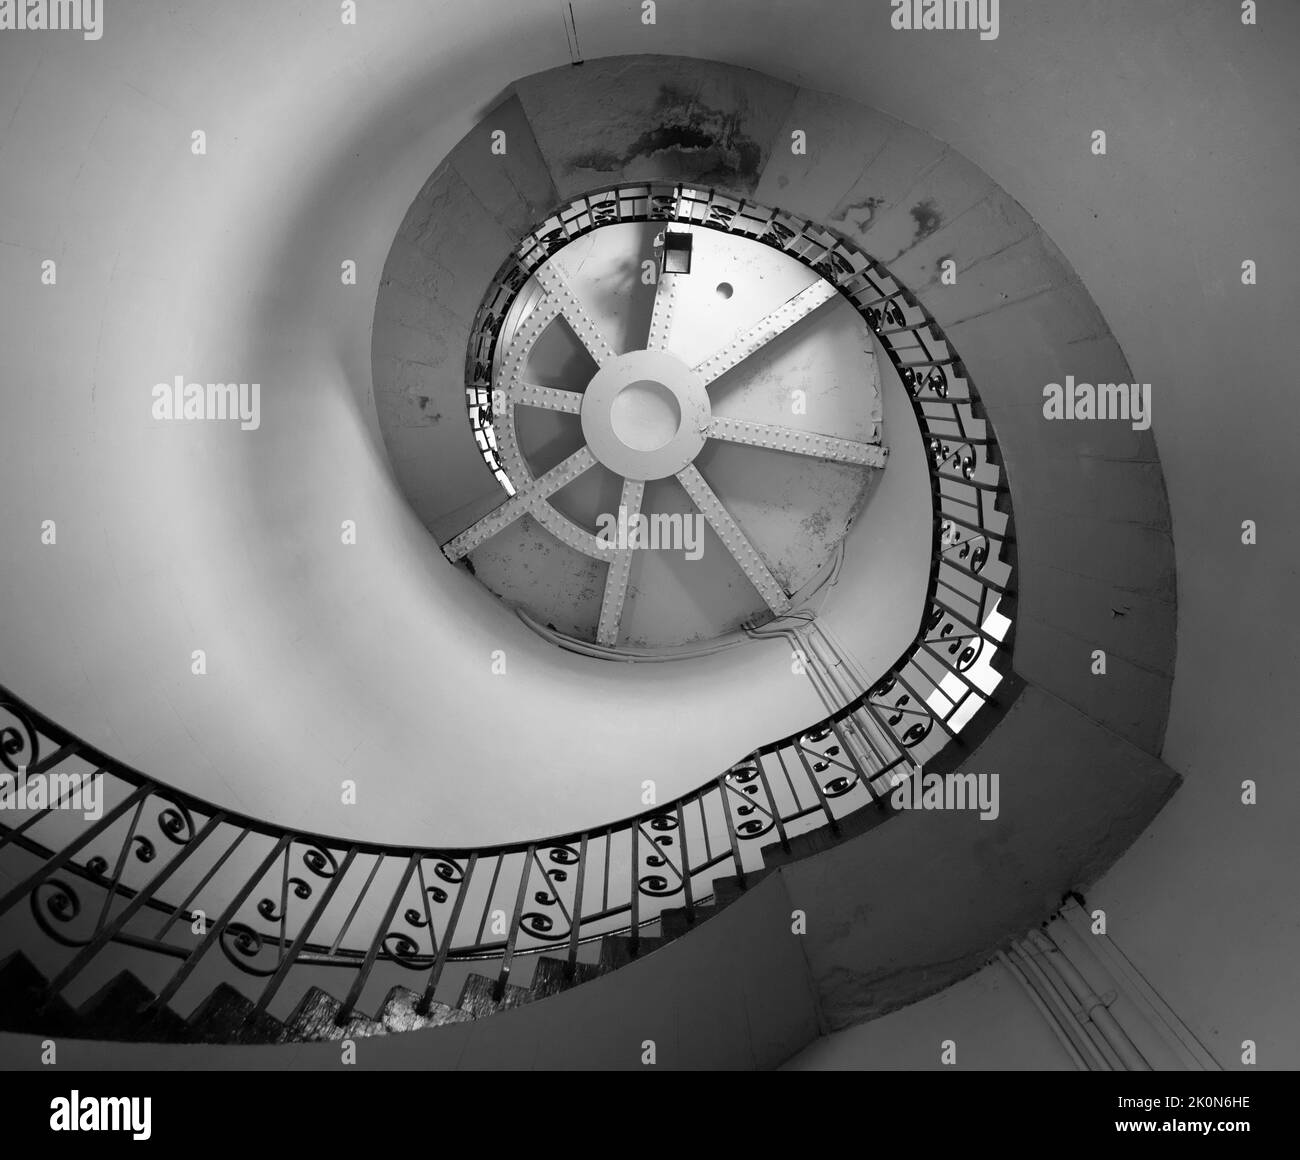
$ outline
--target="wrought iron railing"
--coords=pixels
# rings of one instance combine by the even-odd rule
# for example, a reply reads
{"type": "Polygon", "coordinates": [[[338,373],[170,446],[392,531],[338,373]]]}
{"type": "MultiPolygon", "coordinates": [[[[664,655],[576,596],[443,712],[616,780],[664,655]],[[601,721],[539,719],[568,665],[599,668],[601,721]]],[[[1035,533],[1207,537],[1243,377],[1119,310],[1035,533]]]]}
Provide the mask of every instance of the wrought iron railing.
{"type": "MultiPolygon", "coordinates": [[[[497,279],[504,309],[538,262],[568,240],[609,221],[677,219],[744,234],[796,256],[832,281],[865,317],[903,379],[929,449],[935,547],[922,626],[906,652],[883,678],[864,675],[822,626],[796,625],[796,638],[821,667],[824,695],[844,705],[812,727],[763,746],[701,788],[621,821],[559,836],[473,849],[384,845],[308,833],[238,814],[162,784],[80,740],[0,688],[0,764],[8,774],[0,822],[0,871],[11,884],[0,897],[0,939],[18,946],[37,928],[64,951],[50,979],[49,998],[63,993],[112,945],[150,952],[175,962],[154,1003],[182,1008],[214,975],[214,964],[259,982],[246,990],[260,1011],[269,1011],[299,973],[323,967],[347,971],[350,984],[336,1018],[343,1023],[360,1007],[378,968],[400,971],[430,1005],[450,963],[492,959],[502,989],[518,957],[552,950],[574,970],[584,945],[617,933],[636,939],[670,905],[691,914],[711,897],[718,877],[745,875],[763,866],[762,849],[824,826],[835,830],[859,808],[886,807],[893,788],[948,747],[988,701],[1004,667],[1010,640],[1013,556],[1008,496],[993,437],[956,352],[920,304],[878,264],[826,231],[778,211],[679,186],[624,186],[575,202],[527,237],[497,279]],[[88,820],[72,806],[89,775],[102,787],[101,817],[88,820]],[[19,786],[45,786],[50,798],[14,809],[19,786]]],[[[483,380],[504,313],[492,308],[479,319],[469,387],[472,419],[490,430],[490,380],[483,380]]]]}

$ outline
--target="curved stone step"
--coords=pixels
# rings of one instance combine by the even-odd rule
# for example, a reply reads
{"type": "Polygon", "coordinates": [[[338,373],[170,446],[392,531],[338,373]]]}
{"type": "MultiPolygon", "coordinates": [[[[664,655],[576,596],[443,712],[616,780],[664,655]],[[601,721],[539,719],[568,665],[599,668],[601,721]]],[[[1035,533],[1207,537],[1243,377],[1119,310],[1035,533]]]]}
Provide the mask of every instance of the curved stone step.
{"type": "Polygon", "coordinates": [[[385,1034],[384,1024],[355,1011],[340,1024],[337,1020],[343,1006],[342,1002],[320,988],[312,986],[306,992],[284,1025],[294,1038],[314,1041],[352,1039],[385,1034]]]}
{"type": "Polygon", "coordinates": [[[398,984],[390,990],[378,1013],[378,1020],[390,1034],[469,1021],[474,1018],[472,1013],[437,1001],[431,1002],[425,1011],[419,1010],[422,997],[418,992],[398,984]]]}
{"type": "Polygon", "coordinates": [[[282,1022],[265,1012],[257,1012],[254,1002],[231,985],[223,982],[219,984],[200,1004],[188,1019],[191,1037],[197,1042],[210,1043],[279,1043],[292,1041],[295,1037],[282,1022]]]}
{"type": "Polygon", "coordinates": [[[22,951],[14,951],[0,962],[0,1027],[7,1031],[41,1034],[73,1034],[77,1025],[77,1015],[73,1008],[59,996],[47,1000],[45,993],[48,980],[22,951]]]}
{"type": "Polygon", "coordinates": [[[530,988],[537,1000],[574,988],[608,972],[598,963],[575,962],[572,977],[568,972],[568,963],[564,960],[543,955],[537,960],[530,988]]]}
{"type": "Polygon", "coordinates": [[[530,1003],[536,998],[528,987],[507,983],[499,999],[496,995],[497,979],[479,974],[470,974],[465,981],[457,1004],[460,1009],[469,1013],[475,1018],[481,1018],[530,1003]]]}
{"type": "Polygon", "coordinates": [[[678,938],[689,932],[710,916],[715,908],[709,907],[695,907],[688,911],[685,907],[665,909],[659,916],[660,936],[668,940],[678,938]]]}
{"type": "Polygon", "coordinates": [[[644,958],[671,940],[653,936],[641,936],[634,938],[628,935],[618,935],[605,937],[601,942],[600,963],[606,972],[613,971],[639,958],[644,958]]]}
{"type": "Polygon", "coordinates": [[[90,1038],[135,1039],[158,1042],[185,1041],[189,1038],[189,1027],[185,1020],[169,1008],[154,1008],[150,1006],[158,996],[131,971],[123,970],[78,1008],[76,1013],[78,1033],[90,1038]]]}

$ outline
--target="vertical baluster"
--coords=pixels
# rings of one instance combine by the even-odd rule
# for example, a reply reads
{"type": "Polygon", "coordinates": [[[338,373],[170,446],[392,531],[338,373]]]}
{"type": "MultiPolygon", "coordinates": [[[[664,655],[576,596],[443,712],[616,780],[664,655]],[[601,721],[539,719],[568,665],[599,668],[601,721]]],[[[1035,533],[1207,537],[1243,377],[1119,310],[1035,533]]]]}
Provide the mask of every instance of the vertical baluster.
{"type": "MultiPolygon", "coordinates": [[[[921,648],[946,670],[945,676],[950,674],[966,687],[967,693],[955,701],[954,711],[965,701],[966,697],[973,694],[983,700],[986,696],[983,690],[976,686],[956,664],[954,660],[945,657],[927,641],[923,639],[919,642],[921,648]]],[[[942,679],[935,683],[941,686],[942,679]]],[[[955,699],[945,693],[951,701],[955,699]]]]}
{"type": "Polygon", "coordinates": [[[342,1026],[351,1017],[359,1002],[375,963],[384,938],[387,933],[413,874],[419,857],[417,852],[409,856],[398,884],[392,895],[377,927],[362,964],[355,977],[347,995],[335,1018],[335,1024],[342,1026]]]}
{"type": "Polygon", "coordinates": [[[486,925],[488,919],[505,855],[498,853],[494,866],[493,873],[483,911],[476,934],[476,945],[481,945],[486,925]]]}
{"type": "Polygon", "coordinates": [[[528,885],[531,876],[536,849],[535,845],[530,845],[524,858],[524,862],[517,894],[500,971],[494,991],[494,999],[499,1002],[503,999],[521,923],[528,885]]]}
{"type": "Polygon", "coordinates": [[[0,916],[25,897],[65,865],[82,849],[106,831],[126,812],[134,807],[151,792],[151,786],[138,786],[126,799],[60,852],[49,859],[38,869],[22,881],[0,899],[0,916]]]}
{"type": "Polygon", "coordinates": [[[430,949],[430,954],[436,958],[438,947],[438,942],[434,925],[431,904],[427,884],[424,873],[424,861],[422,857],[417,863],[417,887],[421,901],[425,919],[425,923],[428,928],[431,942],[430,949]]]}
{"type": "Polygon", "coordinates": [[[790,849],[789,841],[781,811],[773,795],[766,771],[763,765],[761,754],[756,752],[752,758],[758,771],[763,789],[766,794],[782,849],[788,853],[790,849]]]}
{"type": "Polygon", "coordinates": [[[48,985],[46,993],[49,998],[58,995],[154,896],[168,880],[189,858],[225,817],[219,813],[212,816],[198,833],[132,898],[112,922],[102,925],[92,941],[82,948],[78,953],[48,985]]]}
{"type": "Polygon", "coordinates": [[[588,847],[588,835],[585,831],[581,838],[573,908],[565,974],[566,979],[571,981],[575,977],[581,921],[583,896],[588,847]]]}
{"type": "Polygon", "coordinates": [[[895,734],[880,719],[875,707],[871,705],[868,697],[864,697],[858,708],[854,710],[853,719],[856,733],[867,739],[873,753],[878,754],[882,766],[870,775],[873,783],[886,775],[905,758],[906,751],[901,747],[895,734]]]}
{"type": "Polygon", "coordinates": [[[348,849],[340,867],[327,883],[311,913],[302,925],[287,953],[281,954],[276,971],[267,982],[254,1010],[259,1014],[265,1012],[297,960],[302,950],[350,868],[358,850],[353,846],[348,849]]]}
{"type": "Polygon", "coordinates": [[[693,892],[687,835],[682,804],[679,800],[676,806],[677,829],[679,834],[680,846],[681,876],[683,885],[685,906],[688,923],[693,923],[695,918],[693,892]]]}
{"type": "Polygon", "coordinates": [[[187,913],[190,905],[222,867],[251,831],[245,827],[238,834],[230,845],[224,850],[216,861],[187,895],[172,911],[155,937],[160,942],[164,939],[168,931],[182,913],[187,913]]]}
{"type": "Polygon", "coordinates": [[[141,799],[135,810],[120,848],[112,876],[93,930],[96,935],[101,931],[106,921],[129,856],[130,850],[145,804],[146,799],[141,799]]]}
{"type": "Polygon", "coordinates": [[[839,831],[838,821],[833,813],[820,781],[807,759],[807,757],[800,738],[794,744],[795,750],[803,766],[807,776],[815,792],[822,809],[826,815],[831,832],[838,835],[839,831]]]}
{"type": "Polygon", "coordinates": [[[604,836],[604,867],[602,897],[602,911],[608,910],[609,903],[610,870],[612,839],[612,829],[606,828],[604,836]]]}
{"type": "Polygon", "coordinates": [[[802,809],[802,802],[795,788],[794,784],[787,766],[784,753],[781,749],[776,749],[776,753],[782,772],[792,796],[794,803],[796,812],[802,809]]]}
{"type": "Polygon", "coordinates": [[[435,992],[452,946],[455,932],[477,863],[478,853],[472,853],[469,858],[433,965],[422,995],[415,1009],[417,1014],[426,1015],[433,1001],[435,992]]]}
{"type": "MultiPolygon", "coordinates": [[[[809,647],[825,667],[830,680],[838,694],[835,700],[847,702],[854,700],[863,688],[870,688],[855,672],[851,656],[837,645],[823,627],[815,626],[808,634],[809,647]]],[[[838,722],[830,723],[843,751],[854,767],[856,779],[866,788],[869,796],[873,796],[870,784],[872,765],[884,764],[884,756],[877,752],[869,736],[860,734],[850,714],[842,729],[838,722]],[[864,752],[858,753],[858,744],[864,752]]]]}
{"type": "Polygon", "coordinates": [[[288,904],[289,872],[292,853],[292,845],[286,852],[282,868],[279,915],[279,930],[277,940],[277,968],[284,961],[287,937],[287,920],[288,904]]]}
{"type": "Polygon", "coordinates": [[[639,952],[640,901],[639,872],[639,827],[635,822],[630,829],[631,849],[630,870],[631,886],[630,909],[630,953],[634,958],[639,952]]]}
{"type": "MultiPolygon", "coordinates": [[[[0,849],[4,848],[8,843],[18,838],[28,830],[46,818],[57,809],[65,808],[67,802],[79,793],[83,782],[74,782],[57,800],[52,802],[44,808],[31,814],[26,821],[15,827],[0,826],[0,849]]],[[[28,779],[34,774],[59,762],[69,755],[75,754],[76,746],[69,745],[64,747],[27,770],[28,779]]],[[[105,771],[103,767],[99,767],[92,773],[84,776],[91,781],[103,775],[105,771]]]]}
{"type": "Polygon", "coordinates": [[[703,835],[705,844],[706,862],[712,862],[712,857],[711,840],[709,830],[709,826],[704,801],[705,793],[701,792],[696,799],[699,810],[703,835]]]}
{"type": "MultiPolygon", "coordinates": [[[[960,746],[964,746],[965,742],[948,726],[945,720],[938,715],[937,711],[933,709],[925,702],[907,682],[900,671],[895,674],[899,683],[910,696],[914,704],[922,715],[929,716],[951,740],[956,742],[960,746]]],[[[947,699],[951,700],[946,694],[940,693],[947,699]]]]}
{"type": "Polygon", "coordinates": [[[834,734],[840,745],[841,750],[852,764],[856,779],[866,790],[869,797],[875,800],[877,796],[872,785],[869,771],[865,769],[858,755],[853,751],[838,724],[833,722],[831,726],[834,734]]]}
{"type": "Polygon", "coordinates": [[[375,878],[388,855],[381,853],[373,862],[369,873],[334,939],[329,952],[331,957],[337,954],[341,945],[349,930],[375,878]]]}
{"type": "Polygon", "coordinates": [[[738,881],[742,889],[746,888],[746,877],[741,852],[730,805],[728,800],[729,791],[726,785],[728,774],[724,774],[717,781],[721,796],[721,806],[723,810],[738,881]]]}
{"type": "Polygon", "coordinates": [[[171,1000],[216,940],[232,920],[254,889],[291,841],[291,835],[283,834],[259,865],[252,876],[248,878],[215,922],[209,928],[199,945],[193,950],[156,998],[145,1010],[162,1010],[171,1000]]]}

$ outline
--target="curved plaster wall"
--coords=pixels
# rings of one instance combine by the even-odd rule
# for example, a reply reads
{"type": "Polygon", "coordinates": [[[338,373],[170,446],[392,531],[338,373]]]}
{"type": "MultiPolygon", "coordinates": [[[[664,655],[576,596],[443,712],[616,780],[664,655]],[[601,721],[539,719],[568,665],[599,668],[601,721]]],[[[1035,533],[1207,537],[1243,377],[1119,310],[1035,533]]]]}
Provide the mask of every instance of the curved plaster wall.
{"type": "MultiPolygon", "coordinates": [[[[326,122],[299,104],[306,76],[269,88],[253,121],[219,78],[184,105],[192,125],[208,133],[208,154],[195,157],[187,130],[113,77],[159,46],[129,26],[100,50],[63,38],[18,93],[7,148],[33,194],[13,215],[13,232],[34,238],[5,288],[34,342],[16,376],[47,375],[52,389],[14,398],[12,431],[24,439],[8,456],[15,592],[4,619],[6,678],[53,716],[122,757],[202,794],[302,827],[387,840],[470,844],[592,825],[639,809],[643,780],[654,779],[661,799],[701,783],[757,744],[813,720],[817,705],[780,646],[723,655],[670,670],[597,666],[541,643],[446,564],[395,491],[380,452],[366,374],[362,323],[397,212],[393,196],[445,141],[388,116],[391,107],[423,108],[429,74],[406,79],[394,60],[372,102],[326,122]],[[155,382],[259,381],[263,410],[258,430],[155,422],[148,409],[155,382]],[[72,175],[70,203],[44,194],[62,175],[38,155],[75,126],[56,117],[40,86],[73,83],[118,94],[84,149],[93,161],[72,175]],[[91,203],[102,222],[119,212],[112,259],[67,237],[91,203]],[[102,329],[50,343],[60,323],[101,313],[82,297],[97,274],[109,282],[102,329]],[[42,296],[31,287],[44,252],[63,255],[63,279],[42,296]],[[58,545],[42,545],[34,532],[46,518],[62,526],[58,545]],[[341,283],[341,260],[357,261],[363,285],[341,283]],[[358,782],[358,807],[340,805],[342,779],[358,782]],[[341,544],[342,521],[355,521],[357,545],[341,544]],[[204,650],[206,675],[191,672],[194,649],[204,650]],[[287,770],[290,796],[266,770],[287,770]],[[34,475],[23,451],[41,450],[34,475]]],[[[1017,666],[1147,749],[1158,746],[1172,645],[1164,503],[1151,437],[1101,427],[1050,432],[1026,406],[1067,345],[1080,343],[1080,375],[1128,377],[1122,355],[1069,266],[1011,198],[951,149],[889,116],[768,77],[706,62],[630,57],[529,76],[495,109],[531,138],[561,197],[593,182],[674,176],[712,180],[829,222],[893,267],[950,330],[997,423],[1015,491],[1077,511],[1082,487],[1103,488],[1096,540],[1106,554],[1137,523],[1150,543],[1124,576],[1149,617],[1141,635],[1110,627],[1103,604],[1116,577],[1080,566],[1080,590],[1061,600],[1062,568],[1084,552],[1048,512],[1019,551],[1023,578],[1017,666]],[[1116,653],[1113,679],[1101,688],[1058,663],[1063,639],[1096,630],[1116,653]],[[643,141],[645,123],[721,128],[718,149],[662,149],[643,141]],[[794,124],[822,144],[799,158],[778,147],[794,124]],[[937,285],[938,262],[950,255],[967,274],[955,289],[937,285]]],[[[423,188],[468,184],[467,218],[425,206],[434,256],[455,276],[428,290],[442,311],[431,337],[459,351],[458,332],[508,242],[523,196],[511,175],[456,154],[423,188]]],[[[842,589],[827,616],[869,669],[884,669],[910,635],[909,615],[895,617],[896,640],[877,633],[884,602],[842,589]]],[[[329,69],[340,44],[321,31],[319,67],[329,69]]],[[[198,76],[210,59],[190,48],[198,76]]]]}
{"type": "MultiPolygon", "coordinates": [[[[579,828],[637,812],[647,778],[663,799],[697,786],[761,743],[822,715],[809,683],[794,679],[784,643],[765,643],[672,668],[606,666],[560,652],[529,632],[447,563],[393,485],[377,436],[366,354],[378,273],[405,206],[463,127],[449,97],[469,116],[497,73],[427,72],[391,38],[418,13],[408,6],[377,37],[249,9],[211,20],[209,42],[188,21],[156,22],[131,8],[117,13],[101,42],[50,35],[27,55],[6,37],[5,242],[6,403],[2,462],[6,597],[0,615],[0,679],[90,741],[150,773],[225,805],[307,829],[386,841],[470,845],[579,828]],[[259,425],[153,419],[153,387],[180,376],[187,382],[258,382],[259,425]],[[101,111],[94,122],[70,112],[73,96],[93,94],[101,111]],[[249,53],[235,76],[215,42],[249,53]],[[57,261],[57,284],[40,287],[41,261],[57,261]],[[357,261],[361,285],[341,283],[343,260],[357,261]],[[432,101],[449,115],[427,122],[416,114],[432,101]],[[357,805],[342,805],[343,780],[357,782],[357,805]],[[193,130],[206,133],[206,154],[191,151],[193,130]],[[41,543],[43,521],[55,521],[56,543],[41,543]],[[343,521],[355,522],[357,544],[342,543],[343,521]],[[278,67],[292,40],[294,68],[278,67]]],[[[899,653],[920,617],[920,571],[884,639],[864,624],[844,633],[869,668],[882,669],[899,653]]],[[[895,493],[894,528],[924,548],[929,536],[923,492],[895,493]]],[[[486,276],[501,255],[475,252],[486,276]]]]}

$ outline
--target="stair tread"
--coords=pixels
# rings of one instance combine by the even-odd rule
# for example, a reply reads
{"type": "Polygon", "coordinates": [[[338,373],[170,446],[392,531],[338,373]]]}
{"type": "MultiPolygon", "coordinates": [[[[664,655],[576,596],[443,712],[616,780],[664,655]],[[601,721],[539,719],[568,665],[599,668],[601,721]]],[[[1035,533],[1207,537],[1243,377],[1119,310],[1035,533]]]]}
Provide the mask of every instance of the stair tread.
{"type": "Polygon", "coordinates": [[[473,1021],[474,1015],[470,1012],[434,1000],[424,1012],[416,1011],[422,995],[412,989],[398,985],[390,990],[378,1014],[378,1018],[388,1032],[393,1033],[464,1022],[473,1021]]]}
{"type": "Polygon", "coordinates": [[[662,937],[641,935],[637,940],[637,953],[633,956],[632,949],[633,940],[631,935],[611,935],[604,938],[601,943],[601,964],[608,970],[618,969],[630,962],[648,955],[671,940],[662,937]]]}
{"type": "Polygon", "coordinates": [[[500,1001],[492,997],[497,983],[495,978],[479,974],[471,974],[466,978],[457,1006],[478,1018],[501,1011],[524,1005],[532,1001],[535,997],[529,988],[507,983],[500,1001]]]}
{"type": "Polygon", "coordinates": [[[320,988],[312,985],[302,997],[285,1025],[294,1038],[313,1041],[350,1039],[384,1034],[386,1030],[383,1024],[355,1010],[342,1024],[337,1022],[337,1017],[343,1006],[342,1002],[320,988]]]}
{"type": "Polygon", "coordinates": [[[741,885],[741,875],[730,875],[717,878],[712,883],[715,906],[719,908],[728,905],[736,900],[767,877],[776,872],[777,867],[762,866],[744,873],[744,886],[741,885]]]}
{"type": "Polygon", "coordinates": [[[187,1021],[192,1038],[197,1042],[281,1043],[292,1040],[293,1036],[282,1022],[266,1012],[257,1012],[253,1001],[230,984],[223,982],[214,989],[195,1010],[187,1021]]]}
{"type": "Polygon", "coordinates": [[[153,1042],[183,1041],[189,1038],[189,1026],[183,1018],[168,1007],[151,1007],[158,996],[132,972],[123,969],[76,1010],[77,1027],[89,1037],[106,1036],[119,1039],[153,1042]]]}
{"type": "Polygon", "coordinates": [[[692,930],[713,915],[716,911],[716,907],[696,905],[689,911],[684,907],[666,909],[660,913],[660,936],[670,940],[681,936],[692,930]]]}
{"type": "Polygon", "coordinates": [[[574,965],[573,978],[568,978],[568,960],[545,956],[538,959],[530,988],[535,998],[544,998],[573,988],[607,973],[601,964],[578,961],[574,965]]]}
{"type": "Polygon", "coordinates": [[[41,1033],[72,1033],[76,1025],[76,1011],[60,996],[56,996],[40,1007],[49,980],[22,951],[15,951],[0,961],[0,1029],[16,1032],[41,1033]]]}

